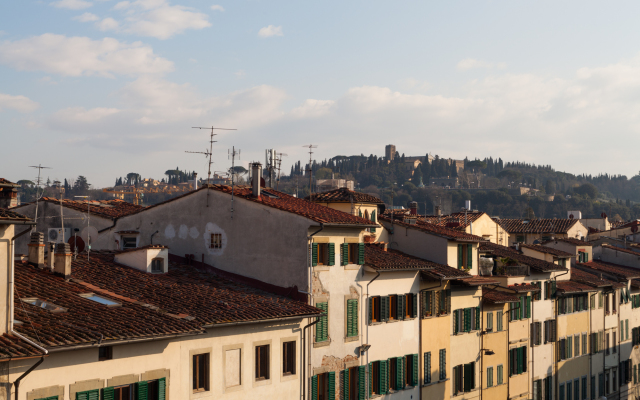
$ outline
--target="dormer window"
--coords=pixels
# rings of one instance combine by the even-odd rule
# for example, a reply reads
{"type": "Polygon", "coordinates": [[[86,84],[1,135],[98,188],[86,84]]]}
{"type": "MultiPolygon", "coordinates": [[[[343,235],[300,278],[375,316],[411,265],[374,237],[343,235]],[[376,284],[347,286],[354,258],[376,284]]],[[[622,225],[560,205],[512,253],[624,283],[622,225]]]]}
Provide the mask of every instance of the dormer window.
{"type": "Polygon", "coordinates": [[[123,250],[136,248],[137,246],[137,237],[135,236],[123,236],[122,239],[122,248],[123,250]]]}
{"type": "Polygon", "coordinates": [[[164,259],[162,258],[153,258],[152,261],[151,272],[154,273],[163,273],[164,271],[164,259]]]}

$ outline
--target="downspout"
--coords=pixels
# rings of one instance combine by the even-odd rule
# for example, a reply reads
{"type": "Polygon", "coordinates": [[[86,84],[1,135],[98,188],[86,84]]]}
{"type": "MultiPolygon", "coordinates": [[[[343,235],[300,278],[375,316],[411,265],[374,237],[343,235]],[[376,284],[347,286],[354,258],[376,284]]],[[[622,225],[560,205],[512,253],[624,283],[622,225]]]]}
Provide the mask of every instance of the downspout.
{"type": "MultiPolygon", "coordinates": [[[[531,385],[529,391],[533,397],[534,380],[535,368],[535,360],[534,353],[535,347],[532,342],[536,340],[536,338],[531,338],[529,343],[531,348],[531,385]]],[[[533,294],[532,293],[531,310],[531,314],[529,330],[529,335],[531,335],[531,326],[532,326],[535,314],[534,312],[535,308],[534,306],[535,302],[533,298],[533,294]]],[[[536,330],[536,336],[538,333],[536,330]]]]}
{"type": "Polygon", "coordinates": [[[155,232],[151,234],[150,239],[150,244],[153,245],[153,236],[158,233],[159,233],[159,230],[156,230],[155,232]]]}
{"type": "MultiPolygon", "coordinates": [[[[360,303],[362,305],[361,310],[362,310],[366,309],[366,305],[367,303],[368,305],[370,296],[369,295],[369,285],[374,281],[381,275],[379,271],[376,271],[376,275],[373,279],[369,281],[366,287],[366,290],[367,302],[363,304],[361,300],[360,303]]],[[[365,344],[368,344],[368,337],[369,325],[367,322],[366,327],[366,340],[365,344]]],[[[362,366],[362,356],[359,357],[360,361],[360,366],[362,366]]],[[[362,287],[356,280],[356,284],[362,288],[362,287]]],[[[368,363],[368,351],[367,353],[367,365],[368,363]]],[[[365,398],[369,398],[368,395],[368,391],[365,398]]],[[[361,322],[365,318],[360,318],[361,322]]],[[[361,293],[360,299],[362,300],[362,295],[361,293]]],[[[364,275],[364,268],[363,270],[363,277],[364,275]]],[[[371,372],[369,371],[366,373],[368,374],[371,372]]],[[[365,317],[367,313],[365,311],[365,317]]],[[[362,290],[361,288],[361,292],[362,294],[362,290]]]]}
{"type": "MultiPolygon", "coordinates": [[[[305,334],[304,329],[316,324],[320,320],[316,317],[316,321],[308,324],[303,330],[303,384],[302,388],[303,394],[303,400],[306,395],[306,370],[308,367],[311,374],[311,340],[309,340],[308,346],[305,342],[305,334]],[[307,350],[309,354],[309,360],[305,361],[307,350]]],[[[307,236],[308,244],[308,266],[309,270],[308,277],[308,282],[309,294],[308,299],[309,305],[313,305],[313,295],[312,280],[313,270],[311,252],[312,251],[311,246],[313,236],[323,231],[325,227],[322,222],[319,229],[311,234],[307,236]]]]}
{"type": "MultiPolygon", "coordinates": [[[[592,365],[593,367],[593,353],[590,348],[589,350],[588,348],[589,354],[589,377],[590,379],[593,373],[592,365]]],[[[593,330],[592,321],[592,315],[593,309],[590,308],[589,317],[589,339],[593,338],[592,337],[593,330]]],[[[596,293],[591,296],[593,297],[597,296],[597,291],[596,293]]],[[[594,307],[596,304],[596,300],[594,297],[594,307]]],[[[591,378],[590,380],[589,384],[591,387],[591,378]]],[[[595,393],[595,390],[592,388],[591,390],[595,393]]],[[[590,300],[589,307],[591,303],[591,301],[590,300]]]]}

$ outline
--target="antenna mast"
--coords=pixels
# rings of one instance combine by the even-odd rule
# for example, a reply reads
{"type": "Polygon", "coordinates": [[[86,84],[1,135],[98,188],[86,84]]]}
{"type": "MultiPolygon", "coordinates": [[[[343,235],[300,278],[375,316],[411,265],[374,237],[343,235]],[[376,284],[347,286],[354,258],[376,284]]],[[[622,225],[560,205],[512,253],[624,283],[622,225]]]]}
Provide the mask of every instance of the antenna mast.
{"type": "Polygon", "coordinates": [[[232,161],[231,174],[232,187],[231,206],[231,219],[233,219],[234,205],[234,186],[235,164],[235,158],[237,155],[240,160],[240,155],[241,151],[239,148],[236,152],[235,147],[236,146],[233,146],[231,151],[229,152],[228,150],[228,156],[230,156],[232,161]]]}
{"type": "Polygon", "coordinates": [[[288,154],[282,153],[277,153],[277,170],[278,172],[276,184],[276,190],[278,190],[280,178],[280,176],[282,157],[287,156],[288,156],[288,154]]]}
{"type": "Polygon", "coordinates": [[[312,199],[312,159],[313,149],[318,147],[316,145],[308,144],[310,145],[305,145],[301,147],[309,148],[310,159],[309,163],[309,167],[307,170],[309,174],[309,181],[310,199],[312,199]]]}
{"type": "Polygon", "coordinates": [[[39,200],[42,196],[38,194],[41,183],[41,170],[44,169],[53,169],[49,167],[44,167],[40,164],[37,166],[29,166],[32,168],[37,168],[38,170],[38,176],[36,186],[36,204],[35,217],[34,222],[35,220],[36,224],[33,228],[33,230],[37,230],[37,224],[38,208],[39,200]]]}

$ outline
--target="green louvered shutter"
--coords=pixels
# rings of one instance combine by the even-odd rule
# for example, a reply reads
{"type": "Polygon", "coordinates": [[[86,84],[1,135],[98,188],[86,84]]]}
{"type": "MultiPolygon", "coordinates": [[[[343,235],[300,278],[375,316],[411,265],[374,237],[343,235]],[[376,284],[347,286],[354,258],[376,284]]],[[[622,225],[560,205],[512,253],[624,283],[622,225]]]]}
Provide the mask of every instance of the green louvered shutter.
{"type": "Polygon", "coordinates": [[[419,378],[419,354],[413,354],[412,359],[413,363],[412,378],[412,386],[418,386],[419,378]]]}
{"type": "MultiPolygon", "coordinates": [[[[373,320],[373,305],[374,299],[371,297],[369,297],[368,302],[368,324],[371,325],[373,320]]],[[[382,312],[380,312],[380,319],[382,319],[382,312]]],[[[382,303],[382,297],[380,300],[380,303],[382,303]]]]}
{"type": "Polygon", "coordinates": [[[416,294],[411,294],[413,304],[412,305],[412,311],[411,316],[412,318],[416,318],[418,314],[418,304],[417,299],[418,301],[418,295],[416,294]]]}
{"type": "Polygon", "coordinates": [[[403,319],[404,316],[403,311],[403,303],[402,299],[405,297],[401,295],[396,295],[396,300],[397,298],[396,305],[396,314],[397,320],[399,320],[403,319]]]}
{"type": "MultiPolygon", "coordinates": [[[[374,209],[371,214],[371,220],[373,223],[377,223],[376,215],[376,211],[374,209]]],[[[370,229],[371,232],[374,233],[376,232],[376,228],[375,227],[370,229]]]]}
{"type": "Polygon", "coordinates": [[[363,400],[365,399],[366,387],[366,370],[365,366],[359,366],[358,369],[358,400],[363,400]]]}
{"type": "Polygon", "coordinates": [[[318,244],[316,243],[312,243],[312,266],[317,266],[318,262],[318,244]]]}
{"type": "Polygon", "coordinates": [[[472,308],[466,308],[465,311],[465,319],[464,323],[465,327],[465,332],[470,332],[471,330],[471,318],[472,308]]]}
{"type": "MultiPolygon", "coordinates": [[[[349,400],[349,371],[350,370],[346,369],[342,372],[343,374],[343,391],[342,389],[343,397],[342,395],[343,400],[349,400]]],[[[316,400],[315,398],[311,400],[316,400]]]]}
{"type": "Polygon", "coordinates": [[[328,400],[335,400],[335,373],[336,372],[332,371],[328,373],[328,400]]]}
{"type": "Polygon", "coordinates": [[[159,390],[158,391],[159,393],[158,400],[165,400],[166,398],[166,378],[162,378],[158,379],[158,386],[159,390]]]}
{"type": "Polygon", "coordinates": [[[404,357],[400,357],[396,358],[396,389],[399,390],[404,388],[404,357]]]}
{"type": "MultiPolygon", "coordinates": [[[[102,400],[114,400],[115,398],[115,394],[114,387],[107,387],[102,390],[102,400]]],[[[89,400],[94,400],[92,399],[98,400],[97,394],[96,392],[95,397],[92,397],[92,393],[90,393],[88,399],[89,400]]]]}
{"type": "Polygon", "coordinates": [[[385,394],[387,393],[389,385],[388,382],[388,360],[384,360],[386,361],[380,361],[380,394],[384,395],[385,394]]]}
{"type": "Polygon", "coordinates": [[[311,378],[311,399],[313,400],[317,400],[318,396],[318,377],[319,376],[315,375],[311,378]]]}
{"type": "MultiPolygon", "coordinates": [[[[136,400],[148,400],[148,385],[147,381],[140,381],[135,384],[136,392],[136,400]]],[[[154,400],[156,399],[151,399],[154,400]]]]}
{"type": "MultiPolygon", "coordinates": [[[[328,337],[328,316],[322,316],[324,317],[319,317],[320,321],[316,325],[316,342],[326,341],[328,337]]],[[[328,305],[327,301],[322,303],[316,303],[316,307],[322,310],[327,314],[328,309],[328,305]]]]}
{"type": "Polygon", "coordinates": [[[352,337],[358,335],[358,301],[355,299],[348,299],[347,302],[347,337],[352,337]]]}
{"type": "Polygon", "coordinates": [[[556,282],[555,280],[551,282],[551,298],[555,298],[556,294],[556,282]]]}
{"type": "Polygon", "coordinates": [[[381,297],[381,302],[380,300],[381,308],[381,318],[383,322],[387,322],[389,319],[389,303],[390,301],[388,296],[383,296],[385,297],[381,297]]]}
{"type": "Polygon", "coordinates": [[[348,264],[348,244],[346,243],[342,243],[341,246],[341,265],[344,266],[348,264]]]}
{"type": "Polygon", "coordinates": [[[480,308],[479,306],[475,308],[475,325],[474,329],[476,330],[480,330],[480,308]]]}
{"type": "Polygon", "coordinates": [[[454,310],[453,313],[453,333],[456,334],[459,332],[458,320],[458,316],[459,310],[454,310]]]}
{"type": "Polygon", "coordinates": [[[458,244],[458,269],[462,269],[463,267],[463,246],[462,244],[458,244]]]}
{"type": "Polygon", "coordinates": [[[470,269],[472,268],[473,258],[472,256],[473,252],[473,245],[471,244],[467,244],[467,268],[470,269]]]}
{"type": "Polygon", "coordinates": [[[365,244],[363,243],[359,243],[358,246],[358,264],[360,265],[364,265],[365,261],[365,244]]]}
{"type": "Polygon", "coordinates": [[[470,387],[470,378],[471,374],[469,370],[469,364],[464,364],[463,367],[463,392],[468,392],[471,390],[470,387]]]}
{"type": "Polygon", "coordinates": [[[361,217],[362,219],[363,215],[362,210],[359,210],[359,217],[361,217]]]}
{"type": "Polygon", "coordinates": [[[326,263],[330,266],[334,266],[335,264],[335,243],[328,243],[328,263],[326,263]]]}
{"type": "Polygon", "coordinates": [[[371,398],[373,393],[373,363],[369,363],[368,372],[368,389],[369,395],[368,393],[368,398],[371,398]]]}
{"type": "Polygon", "coordinates": [[[527,296],[526,299],[526,313],[525,318],[530,318],[531,316],[531,296],[527,296]]]}

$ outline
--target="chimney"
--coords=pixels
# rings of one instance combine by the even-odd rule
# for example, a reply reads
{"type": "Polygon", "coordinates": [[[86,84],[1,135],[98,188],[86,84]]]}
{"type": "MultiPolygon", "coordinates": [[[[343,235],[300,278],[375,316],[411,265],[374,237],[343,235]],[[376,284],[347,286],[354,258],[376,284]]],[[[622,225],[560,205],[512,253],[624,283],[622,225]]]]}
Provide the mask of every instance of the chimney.
{"type": "Polygon", "coordinates": [[[54,255],[55,243],[51,242],[50,241],[47,245],[48,249],[48,253],[47,266],[50,271],[54,271],[54,263],[55,265],[54,255]]]}
{"type": "Polygon", "coordinates": [[[386,252],[387,250],[387,246],[389,245],[385,242],[379,242],[379,244],[378,244],[381,249],[386,252]]]}
{"type": "Polygon", "coordinates": [[[414,201],[409,203],[410,214],[413,215],[417,215],[418,213],[418,203],[414,201]]]}
{"type": "Polygon", "coordinates": [[[70,245],[67,243],[57,243],[56,246],[54,273],[62,276],[66,279],[69,279],[71,275],[71,266],[72,254],[70,250],[70,245]]]}
{"type": "Polygon", "coordinates": [[[259,198],[261,194],[261,189],[260,185],[262,173],[262,166],[259,162],[251,163],[252,173],[252,181],[253,197],[259,198]]]}
{"type": "Polygon", "coordinates": [[[435,212],[436,216],[440,216],[442,215],[441,208],[439,205],[436,205],[435,208],[435,212]]]}
{"type": "Polygon", "coordinates": [[[34,264],[39,268],[45,268],[44,252],[45,248],[44,239],[44,234],[40,232],[32,232],[30,238],[31,236],[31,240],[28,246],[28,259],[29,263],[34,264]]]}
{"type": "Polygon", "coordinates": [[[194,191],[198,189],[198,185],[197,174],[195,171],[193,174],[193,189],[194,191]]]}

